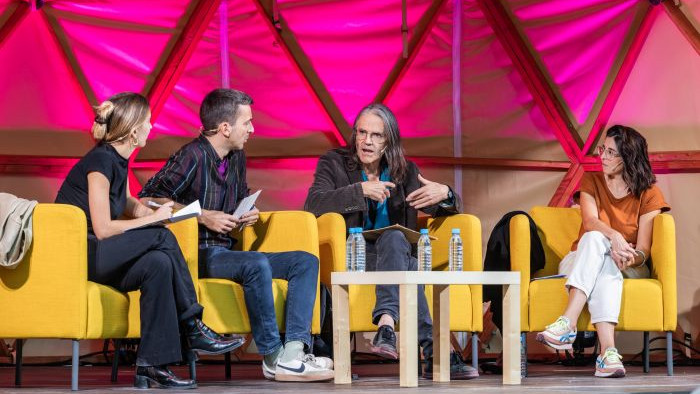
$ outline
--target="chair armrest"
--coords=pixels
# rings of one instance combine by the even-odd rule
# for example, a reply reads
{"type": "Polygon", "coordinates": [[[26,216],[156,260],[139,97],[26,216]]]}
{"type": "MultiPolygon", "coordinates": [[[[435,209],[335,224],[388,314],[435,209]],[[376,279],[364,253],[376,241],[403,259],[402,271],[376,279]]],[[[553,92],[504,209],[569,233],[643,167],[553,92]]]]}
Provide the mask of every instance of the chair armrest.
{"type": "Polygon", "coordinates": [[[651,250],[652,268],[652,277],[659,280],[662,285],[662,290],[664,314],[664,331],[675,331],[677,323],[677,289],[676,266],[676,247],[675,224],[673,217],[667,214],[659,214],[654,218],[651,250]]]}
{"type": "Polygon", "coordinates": [[[521,279],[520,289],[521,309],[521,331],[529,331],[528,308],[528,300],[530,277],[531,277],[530,266],[531,243],[529,221],[525,215],[520,214],[512,217],[509,224],[510,259],[511,265],[511,271],[519,271],[521,279]]]}
{"type": "Polygon", "coordinates": [[[326,213],[317,218],[319,241],[320,267],[321,281],[330,287],[330,282],[331,272],[342,272],[346,271],[346,264],[345,260],[346,256],[346,226],[343,216],[337,213],[326,213]]]}
{"type": "Polygon", "coordinates": [[[303,211],[271,211],[269,212],[261,212],[259,220],[253,226],[244,228],[241,240],[241,250],[246,251],[270,252],[305,251],[319,257],[319,240],[316,220],[313,214],[303,211]]]}
{"type": "Polygon", "coordinates": [[[36,338],[38,337],[83,339],[86,334],[87,311],[87,227],[85,215],[82,210],[72,205],[56,204],[38,204],[34,210],[32,219],[33,233],[32,245],[23,259],[14,270],[0,268],[0,309],[5,317],[0,325],[0,337],[36,338]]]}
{"type": "Polygon", "coordinates": [[[428,219],[427,226],[431,235],[435,236],[438,239],[431,242],[433,253],[433,267],[447,269],[449,249],[449,241],[451,237],[451,230],[455,228],[460,229],[460,233],[463,243],[463,271],[483,271],[483,266],[482,255],[481,226],[480,221],[476,216],[467,214],[456,214],[454,215],[428,219]]]}
{"type": "Polygon", "coordinates": [[[196,218],[190,218],[167,226],[169,229],[175,236],[189,269],[195,289],[198,289],[198,260],[199,254],[198,224],[196,218]]]}
{"type": "MultiPolygon", "coordinates": [[[[317,221],[313,214],[303,211],[275,211],[260,213],[260,219],[251,227],[246,227],[243,231],[241,246],[242,251],[270,252],[305,251],[319,258],[319,241],[317,221]]],[[[320,317],[319,286],[320,282],[317,276],[316,296],[312,319],[312,333],[320,333],[320,317]]]]}

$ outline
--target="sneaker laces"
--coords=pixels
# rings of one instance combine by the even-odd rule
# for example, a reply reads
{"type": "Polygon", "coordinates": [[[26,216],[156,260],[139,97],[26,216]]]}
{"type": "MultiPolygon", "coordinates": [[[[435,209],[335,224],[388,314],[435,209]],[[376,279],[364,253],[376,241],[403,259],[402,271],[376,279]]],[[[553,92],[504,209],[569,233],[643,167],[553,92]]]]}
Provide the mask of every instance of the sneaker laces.
{"type": "Polygon", "coordinates": [[[572,331],[570,327],[569,320],[562,316],[560,316],[555,322],[551,324],[546,327],[547,330],[561,330],[572,331]]]}
{"type": "Polygon", "coordinates": [[[608,363],[612,364],[617,363],[621,363],[622,357],[618,352],[616,348],[608,348],[605,352],[603,358],[604,359],[608,360],[608,363]]]}
{"type": "Polygon", "coordinates": [[[310,353],[303,355],[301,360],[305,363],[308,363],[320,368],[321,367],[318,363],[314,355],[310,353]]]}

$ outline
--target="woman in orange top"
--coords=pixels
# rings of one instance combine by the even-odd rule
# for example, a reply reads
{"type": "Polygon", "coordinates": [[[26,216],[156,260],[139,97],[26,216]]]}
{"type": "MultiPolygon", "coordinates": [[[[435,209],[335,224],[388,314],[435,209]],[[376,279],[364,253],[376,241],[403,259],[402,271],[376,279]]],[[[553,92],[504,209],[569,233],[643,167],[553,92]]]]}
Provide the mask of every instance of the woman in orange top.
{"type": "Polygon", "coordinates": [[[569,294],[568,304],[562,316],[537,335],[537,340],[557,349],[571,349],[571,345],[576,337],[576,322],[583,308],[587,304],[600,341],[602,353],[597,359],[595,377],[624,377],[626,372],[614,343],[614,328],[618,321],[621,301],[623,277],[632,278],[649,277],[650,271],[646,263],[651,249],[653,219],[657,214],[670,209],[658,187],[649,161],[646,140],[633,128],[617,125],[608,129],[603,145],[598,148],[603,172],[586,173],[582,179],[580,201],[582,220],[579,238],[572,246],[572,251],[564,257],[559,266],[559,273],[568,276],[566,284],[569,294]]]}

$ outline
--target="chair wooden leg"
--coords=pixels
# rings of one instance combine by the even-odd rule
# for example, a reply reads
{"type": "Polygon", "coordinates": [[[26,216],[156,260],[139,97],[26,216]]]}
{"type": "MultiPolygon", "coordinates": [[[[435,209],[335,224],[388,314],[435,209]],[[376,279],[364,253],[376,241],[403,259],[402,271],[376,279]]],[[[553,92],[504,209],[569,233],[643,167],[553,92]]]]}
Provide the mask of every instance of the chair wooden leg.
{"type": "Polygon", "coordinates": [[[521,332],[521,378],[524,378],[528,376],[527,365],[527,336],[526,338],[527,333],[523,332],[522,334],[521,332]]]}
{"type": "Polygon", "coordinates": [[[225,376],[226,380],[230,380],[231,378],[231,354],[232,353],[228,352],[224,354],[225,362],[225,376]]]}
{"type": "Polygon", "coordinates": [[[649,373],[650,369],[649,362],[650,364],[649,355],[649,333],[650,332],[646,331],[642,334],[644,334],[643,345],[643,372],[645,373],[649,373]]]}
{"type": "Polygon", "coordinates": [[[472,332],[472,336],[471,340],[472,346],[472,367],[478,370],[478,352],[479,348],[478,341],[478,333],[476,332],[472,332]]]}
{"type": "Polygon", "coordinates": [[[668,376],[673,376],[673,345],[672,332],[667,330],[666,335],[666,344],[667,368],[667,372],[668,376]]]}
{"type": "Polygon", "coordinates": [[[21,386],[22,361],[22,352],[23,340],[18,338],[15,342],[15,386],[21,386]]]}
{"type": "Polygon", "coordinates": [[[117,382],[118,372],[119,360],[121,345],[121,339],[116,339],[113,341],[114,347],[114,353],[112,362],[111,381],[112,383],[117,382]]]}
{"type": "Polygon", "coordinates": [[[79,352],[79,341],[74,339],[72,342],[72,352],[71,385],[71,391],[78,391],[78,384],[79,352]]]}

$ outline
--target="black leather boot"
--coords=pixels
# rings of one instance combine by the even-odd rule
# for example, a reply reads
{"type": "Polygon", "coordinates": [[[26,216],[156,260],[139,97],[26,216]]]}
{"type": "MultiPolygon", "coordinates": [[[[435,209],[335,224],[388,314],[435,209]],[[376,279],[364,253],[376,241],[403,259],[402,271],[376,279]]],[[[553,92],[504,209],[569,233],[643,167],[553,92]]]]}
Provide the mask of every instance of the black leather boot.
{"type": "Polygon", "coordinates": [[[197,388],[197,384],[193,380],[181,379],[176,376],[173,372],[169,370],[167,366],[147,366],[149,367],[137,366],[134,382],[134,387],[141,389],[155,388],[172,389],[192,389],[197,388]]]}
{"type": "Polygon", "coordinates": [[[185,336],[190,350],[200,353],[216,355],[229,352],[243,345],[245,341],[244,337],[236,336],[229,338],[224,337],[216,333],[208,327],[199,319],[189,319],[185,324],[185,336]]]}

